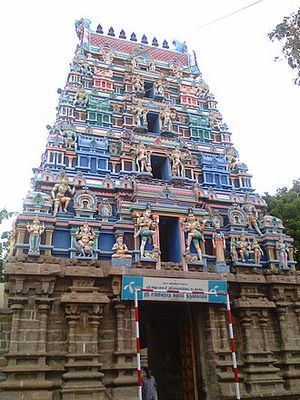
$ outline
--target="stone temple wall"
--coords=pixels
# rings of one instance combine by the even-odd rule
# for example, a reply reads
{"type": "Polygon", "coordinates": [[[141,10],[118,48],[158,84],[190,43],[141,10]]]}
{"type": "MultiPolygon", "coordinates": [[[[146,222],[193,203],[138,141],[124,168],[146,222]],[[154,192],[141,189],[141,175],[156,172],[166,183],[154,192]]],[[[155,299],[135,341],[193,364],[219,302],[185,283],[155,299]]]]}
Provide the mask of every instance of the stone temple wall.
{"type": "MultiPolygon", "coordinates": [[[[92,266],[83,261],[76,266],[65,260],[49,258],[40,263],[33,263],[23,260],[21,266],[16,257],[7,266],[8,282],[7,289],[11,315],[11,334],[6,365],[1,369],[7,378],[1,385],[1,398],[6,400],[19,399],[133,399],[137,399],[134,317],[133,304],[119,300],[121,268],[112,268],[100,262],[92,266]]],[[[300,303],[299,299],[300,273],[276,274],[246,271],[224,274],[223,278],[228,280],[232,303],[242,398],[253,400],[262,397],[266,399],[300,399],[300,303]]],[[[193,307],[194,331],[197,351],[196,358],[201,370],[203,390],[208,400],[235,399],[230,354],[224,305],[203,305],[193,307]]],[[[148,275],[175,277],[184,276],[176,271],[147,271],[148,275]]],[[[192,277],[201,279],[214,278],[211,273],[194,272],[192,277]]],[[[143,274],[141,269],[132,269],[130,273],[143,274]]]]}
{"type": "MultiPolygon", "coordinates": [[[[6,299],[4,295],[5,285],[4,283],[0,283],[0,368],[5,365],[5,354],[7,354],[9,345],[10,331],[11,314],[9,309],[7,308],[6,299]]],[[[4,374],[0,373],[0,381],[6,378],[4,374]]]]}

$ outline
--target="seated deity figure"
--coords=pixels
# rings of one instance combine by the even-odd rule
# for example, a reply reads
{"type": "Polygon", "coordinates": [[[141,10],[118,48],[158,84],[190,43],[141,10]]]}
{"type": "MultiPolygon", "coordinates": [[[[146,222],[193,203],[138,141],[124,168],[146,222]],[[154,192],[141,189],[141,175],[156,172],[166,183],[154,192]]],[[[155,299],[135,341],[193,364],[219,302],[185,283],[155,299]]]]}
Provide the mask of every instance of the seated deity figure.
{"type": "Polygon", "coordinates": [[[155,233],[157,228],[157,224],[152,215],[152,213],[150,207],[147,207],[142,216],[141,216],[137,213],[135,213],[134,217],[136,217],[136,224],[137,230],[135,234],[135,238],[136,237],[140,236],[141,240],[140,248],[141,258],[145,258],[145,246],[147,242],[151,240],[152,237],[155,233]]]}
{"type": "Polygon", "coordinates": [[[29,238],[29,242],[30,246],[28,254],[31,255],[39,255],[40,253],[40,241],[42,233],[46,230],[45,229],[44,223],[42,226],[39,219],[35,217],[31,225],[27,223],[27,230],[30,235],[29,238]]]}
{"type": "Polygon", "coordinates": [[[262,257],[264,253],[256,239],[254,239],[252,244],[251,249],[254,253],[254,260],[255,264],[259,265],[262,257]]]}
{"type": "Polygon", "coordinates": [[[141,102],[139,101],[137,105],[133,108],[133,114],[134,118],[133,119],[134,125],[138,128],[147,128],[147,111],[143,106],[141,102]]]}
{"type": "Polygon", "coordinates": [[[193,244],[197,252],[198,260],[202,262],[202,258],[201,241],[204,245],[205,241],[203,231],[206,220],[204,219],[201,220],[196,218],[192,210],[189,210],[188,216],[187,217],[183,223],[185,233],[186,231],[188,236],[187,239],[187,243],[185,251],[186,253],[190,253],[190,247],[193,242],[193,244]]]}
{"type": "Polygon", "coordinates": [[[245,211],[246,215],[246,225],[248,228],[252,228],[251,227],[261,236],[262,234],[259,227],[258,217],[258,213],[253,203],[250,199],[248,199],[245,202],[244,206],[243,204],[243,210],[245,211]]]}
{"type": "Polygon", "coordinates": [[[140,92],[144,91],[144,79],[139,75],[137,75],[133,77],[133,90],[136,92],[140,92]]]}
{"type": "Polygon", "coordinates": [[[68,179],[66,175],[61,175],[59,179],[59,182],[55,184],[51,193],[54,201],[54,210],[53,215],[56,216],[59,211],[68,212],[67,208],[71,200],[71,198],[66,195],[68,193],[72,195],[75,193],[75,185],[72,190],[68,184],[68,179]]]}
{"type": "Polygon", "coordinates": [[[276,246],[276,248],[278,252],[279,258],[279,268],[282,270],[287,270],[291,269],[288,267],[288,251],[289,247],[288,243],[284,242],[283,238],[282,237],[277,241],[276,246]]]}
{"type": "Polygon", "coordinates": [[[224,152],[225,156],[225,157],[229,171],[232,171],[239,170],[241,163],[238,157],[238,152],[232,147],[227,147],[224,152]]]}
{"type": "Polygon", "coordinates": [[[151,158],[151,152],[146,150],[145,146],[143,142],[141,142],[136,146],[135,151],[136,163],[137,171],[142,173],[145,172],[150,173],[152,172],[151,161],[150,156],[151,158]]]}
{"type": "Polygon", "coordinates": [[[183,161],[185,157],[183,153],[177,145],[171,154],[170,157],[170,158],[172,166],[172,176],[183,177],[184,177],[184,166],[183,161]]]}
{"type": "Polygon", "coordinates": [[[175,117],[175,113],[169,109],[171,108],[169,107],[167,107],[160,112],[161,128],[162,131],[172,132],[172,119],[176,118],[175,117]]]}
{"type": "Polygon", "coordinates": [[[122,235],[118,235],[120,236],[117,236],[116,241],[112,248],[112,250],[114,251],[114,255],[113,253],[112,258],[130,258],[131,260],[131,256],[132,255],[128,254],[128,249],[125,243],[122,235]]]}
{"type": "Polygon", "coordinates": [[[95,234],[92,228],[87,224],[89,223],[84,223],[84,225],[78,228],[76,232],[75,236],[77,243],[77,247],[81,256],[92,256],[93,254],[93,249],[95,234]]]}
{"type": "Polygon", "coordinates": [[[88,101],[88,95],[84,88],[82,87],[80,87],[77,91],[75,95],[74,102],[73,100],[73,105],[76,106],[76,105],[84,107],[87,105],[88,101]]]}

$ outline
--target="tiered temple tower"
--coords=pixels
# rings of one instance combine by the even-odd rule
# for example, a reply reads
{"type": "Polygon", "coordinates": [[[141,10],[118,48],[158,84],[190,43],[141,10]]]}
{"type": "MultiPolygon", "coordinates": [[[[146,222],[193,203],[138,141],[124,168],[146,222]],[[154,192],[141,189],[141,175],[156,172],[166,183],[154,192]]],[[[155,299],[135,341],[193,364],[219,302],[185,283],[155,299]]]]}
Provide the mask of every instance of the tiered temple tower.
{"type": "MultiPolygon", "coordinates": [[[[6,379],[0,384],[2,400],[137,399],[135,331],[133,303],[121,297],[122,279],[127,276],[171,279],[226,281],[232,301],[242,399],[300,399],[300,281],[293,257],[292,239],[284,234],[281,220],[267,214],[265,201],[251,187],[251,176],[231,141],[231,134],[218,109],[216,99],[203,79],[194,54],[189,54],[185,43],[174,41],[172,50],[165,39],[159,47],[156,37],[149,44],[145,34],[139,44],[133,32],[128,40],[124,31],[117,38],[112,27],[106,36],[99,25],[96,32],[90,30],[90,21],[81,19],[74,24],[79,41],[64,88],[60,90],[55,122],[47,127],[49,135],[40,166],[34,169],[31,189],[25,199],[23,212],[18,215],[13,229],[9,261],[6,267],[6,290],[11,319],[11,331],[6,365],[3,369],[6,379]]],[[[151,366],[157,379],[160,400],[234,399],[230,351],[223,305],[164,301],[158,303],[144,302],[141,306],[141,341],[143,366],[151,366]]]]}

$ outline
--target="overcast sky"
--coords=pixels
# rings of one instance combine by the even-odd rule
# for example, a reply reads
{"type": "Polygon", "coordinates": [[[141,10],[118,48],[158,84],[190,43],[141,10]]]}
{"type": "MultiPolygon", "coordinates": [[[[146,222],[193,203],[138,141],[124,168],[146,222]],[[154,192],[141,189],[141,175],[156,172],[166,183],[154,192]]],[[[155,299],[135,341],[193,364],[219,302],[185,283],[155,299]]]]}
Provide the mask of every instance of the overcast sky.
{"type": "Polygon", "coordinates": [[[300,88],[293,85],[293,72],[284,62],[274,63],[274,57],[281,54],[279,46],[270,42],[267,36],[268,32],[287,15],[299,8],[299,0],[264,0],[247,9],[206,27],[202,26],[254,2],[254,0],[201,0],[181,2],[175,1],[101,1],[87,0],[11,1],[1,3],[1,76],[2,80],[1,113],[1,150],[0,161],[2,190],[1,191],[0,208],[5,206],[10,210],[21,211],[22,201],[30,187],[31,169],[38,166],[45,147],[47,135],[46,125],[54,122],[58,99],[57,88],[64,86],[77,42],[73,21],[82,17],[91,19],[94,31],[100,21],[105,32],[113,25],[117,35],[123,27],[128,37],[134,30],[139,40],[144,32],[149,40],[156,36],[160,44],[165,38],[171,43],[174,38],[186,40],[189,50],[195,50],[203,77],[215,95],[224,120],[233,134],[232,139],[242,162],[246,162],[253,177],[252,182],[258,193],[273,192],[279,187],[291,185],[293,180],[300,177],[299,158],[299,118],[300,88]]]}

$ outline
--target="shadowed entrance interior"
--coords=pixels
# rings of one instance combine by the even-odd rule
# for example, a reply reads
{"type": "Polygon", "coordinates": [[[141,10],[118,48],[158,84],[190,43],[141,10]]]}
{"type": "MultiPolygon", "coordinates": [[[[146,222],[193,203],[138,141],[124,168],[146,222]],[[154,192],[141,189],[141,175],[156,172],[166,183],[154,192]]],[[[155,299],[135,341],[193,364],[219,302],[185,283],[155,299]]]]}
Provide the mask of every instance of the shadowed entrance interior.
{"type": "Polygon", "coordinates": [[[141,344],[142,366],[150,368],[157,382],[159,400],[195,400],[202,399],[198,393],[196,372],[196,361],[191,319],[188,305],[183,303],[166,303],[158,302],[156,303],[144,302],[140,304],[140,334],[141,344]]]}
{"type": "Polygon", "coordinates": [[[180,249],[180,242],[178,222],[178,218],[170,217],[160,216],[159,229],[160,240],[161,260],[163,262],[172,262],[179,263],[181,258],[180,249]]]}

